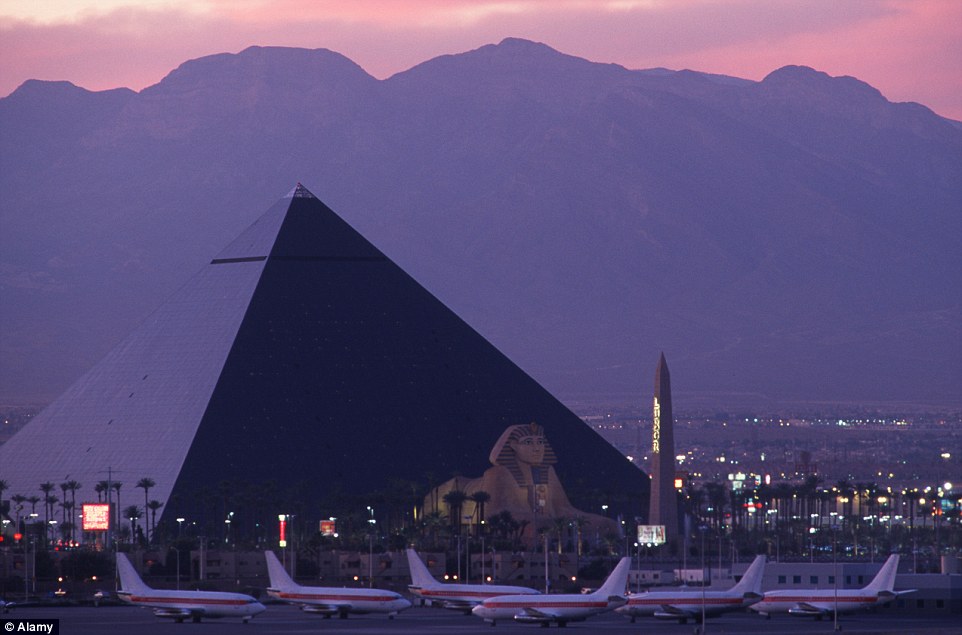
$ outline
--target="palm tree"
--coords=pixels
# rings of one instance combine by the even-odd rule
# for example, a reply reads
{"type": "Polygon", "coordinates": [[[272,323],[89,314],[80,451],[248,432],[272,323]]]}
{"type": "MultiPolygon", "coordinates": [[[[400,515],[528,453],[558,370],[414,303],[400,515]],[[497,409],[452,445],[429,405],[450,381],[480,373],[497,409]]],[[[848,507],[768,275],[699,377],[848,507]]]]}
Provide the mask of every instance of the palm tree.
{"type": "Polygon", "coordinates": [[[584,516],[574,516],[572,523],[576,530],[577,545],[576,548],[576,555],[580,558],[583,554],[582,539],[583,531],[591,522],[584,516]]]}
{"type": "MultiPolygon", "coordinates": [[[[116,505],[117,513],[116,526],[119,527],[121,526],[120,520],[120,495],[122,486],[122,482],[117,481],[113,481],[109,483],[109,488],[113,488],[116,492],[117,496],[117,501],[116,505]]],[[[110,499],[109,496],[109,491],[107,491],[108,499],[108,503],[110,499]]]]}
{"type": "Polygon", "coordinates": [[[467,494],[463,490],[453,489],[444,495],[442,499],[449,506],[449,517],[452,527],[457,536],[461,534],[461,510],[464,503],[468,498],[467,494]]]}
{"type": "Polygon", "coordinates": [[[437,544],[439,529],[443,527],[444,522],[443,515],[438,511],[433,511],[422,516],[424,526],[428,533],[431,549],[437,544]]]}
{"type": "Polygon", "coordinates": [[[2,502],[3,498],[3,492],[9,489],[9,484],[7,481],[0,479],[0,502],[2,502]]]}
{"type": "MultiPolygon", "coordinates": [[[[69,482],[62,482],[59,486],[62,491],[63,498],[63,502],[61,503],[62,513],[62,522],[65,526],[67,522],[67,511],[66,507],[67,497],[67,493],[70,488],[69,482]]],[[[61,531],[63,532],[65,528],[61,527],[61,531]]],[[[64,535],[65,539],[68,536],[64,535]]]]}
{"type": "Polygon", "coordinates": [[[151,513],[151,527],[149,535],[151,539],[155,539],[154,535],[156,528],[156,514],[158,510],[165,504],[156,500],[151,500],[147,505],[147,509],[149,509],[151,513]]]}
{"type": "Polygon", "coordinates": [[[49,508],[49,513],[45,512],[46,516],[46,525],[50,525],[51,521],[50,517],[54,515],[55,511],[55,505],[59,502],[59,498],[54,494],[50,494],[45,497],[45,509],[49,508]]]}
{"type": "MultiPolygon", "coordinates": [[[[71,480],[66,483],[68,489],[71,493],[71,510],[76,509],[76,504],[75,497],[76,491],[82,487],[81,483],[80,483],[75,480],[71,480]]],[[[71,518],[71,531],[70,538],[73,539],[73,527],[76,523],[73,523],[71,518]]]]}
{"type": "Polygon", "coordinates": [[[15,510],[16,512],[16,524],[17,528],[16,531],[20,531],[20,513],[23,507],[23,503],[27,500],[27,496],[20,494],[16,494],[11,497],[11,501],[16,504],[15,510]]]}
{"type": "Polygon", "coordinates": [[[49,517],[52,512],[52,508],[49,500],[51,496],[51,492],[56,488],[54,482],[47,482],[41,483],[39,487],[43,494],[44,503],[45,503],[44,507],[45,525],[49,523],[50,518],[49,517]]]}
{"type": "MultiPolygon", "coordinates": [[[[145,500],[144,511],[147,512],[148,508],[148,497],[149,489],[155,486],[156,484],[154,480],[148,477],[143,477],[136,483],[135,487],[144,489],[145,500]]],[[[149,544],[150,538],[149,533],[147,537],[149,544]]]]}
{"type": "Polygon", "coordinates": [[[559,555],[563,553],[564,537],[564,533],[568,526],[568,518],[562,516],[551,519],[551,523],[558,536],[557,552],[559,555]]]}
{"type": "Polygon", "coordinates": [[[475,503],[477,514],[476,522],[477,524],[477,535],[481,536],[481,532],[485,523],[485,504],[490,501],[491,497],[489,493],[483,490],[477,490],[471,494],[470,499],[475,503]]]}
{"type": "Polygon", "coordinates": [[[108,481],[99,481],[95,486],[95,491],[98,496],[98,502],[106,502],[106,496],[109,486],[108,481]]]}
{"type": "Polygon", "coordinates": [[[136,531],[136,521],[141,518],[140,508],[134,504],[124,509],[124,517],[130,520],[131,543],[135,542],[137,534],[136,531]]]}
{"type": "Polygon", "coordinates": [[[61,503],[65,520],[61,529],[61,534],[65,540],[71,540],[74,524],[72,521],[74,504],[70,501],[65,500],[61,503]],[[68,517],[72,520],[66,520],[68,517]]]}
{"type": "Polygon", "coordinates": [[[31,505],[31,509],[30,518],[35,518],[37,515],[35,509],[37,503],[41,502],[41,497],[34,494],[29,496],[25,497],[25,501],[31,505]]]}

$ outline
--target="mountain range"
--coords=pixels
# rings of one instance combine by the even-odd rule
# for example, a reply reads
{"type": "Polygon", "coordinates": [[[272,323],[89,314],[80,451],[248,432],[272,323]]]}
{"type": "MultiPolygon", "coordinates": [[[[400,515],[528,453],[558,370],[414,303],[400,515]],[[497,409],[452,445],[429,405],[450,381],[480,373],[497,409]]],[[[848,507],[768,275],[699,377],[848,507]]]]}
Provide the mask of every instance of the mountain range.
{"type": "Polygon", "coordinates": [[[659,352],[668,357],[679,412],[689,403],[888,402],[959,404],[962,391],[962,126],[915,103],[892,103],[865,82],[798,66],[779,68],[759,82],[691,71],[633,70],[566,55],[538,42],[509,39],[468,52],[436,58],[380,81],[347,58],[330,50],[260,47],[188,61],[140,93],[125,89],[92,92],[66,82],[28,81],[0,102],[0,398],[7,403],[48,402],[87,369],[275,200],[300,181],[554,394],[569,403],[585,399],[649,403],[659,352]]]}

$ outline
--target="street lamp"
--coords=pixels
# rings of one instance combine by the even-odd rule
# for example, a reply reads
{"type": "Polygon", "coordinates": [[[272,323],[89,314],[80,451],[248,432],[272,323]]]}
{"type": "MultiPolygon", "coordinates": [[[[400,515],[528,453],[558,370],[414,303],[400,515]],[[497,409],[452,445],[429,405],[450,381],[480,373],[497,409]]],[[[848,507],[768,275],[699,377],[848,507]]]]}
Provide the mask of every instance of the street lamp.
{"type": "Polygon", "coordinates": [[[178,540],[181,539],[182,535],[182,524],[186,519],[182,517],[179,517],[175,519],[178,524],[178,540]]]}
{"type": "Polygon", "coordinates": [[[374,517],[374,511],[371,506],[367,506],[367,510],[369,511],[370,518],[368,519],[369,527],[369,588],[373,588],[373,536],[374,534],[376,521],[374,517]]]}
{"type": "Polygon", "coordinates": [[[180,588],[180,552],[178,547],[172,546],[171,548],[175,551],[176,557],[176,589],[179,590],[180,588]]]}
{"type": "Polygon", "coordinates": [[[833,612],[834,616],[834,630],[839,632],[838,617],[838,576],[836,550],[837,534],[837,526],[833,524],[832,528],[833,534],[833,555],[834,599],[834,608],[833,612]]]}
{"type": "Polygon", "coordinates": [[[465,542],[465,583],[470,583],[470,529],[472,517],[473,516],[465,514],[464,518],[469,529],[465,542]]]}
{"type": "Polygon", "coordinates": [[[705,628],[706,606],[706,587],[705,564],[705,534],[707,533],[708,527],[703,525],[699,527],[701,538],[701,556],[702,578],[702,595],[701,618],[701,633],[704,633],[705,628]]]}

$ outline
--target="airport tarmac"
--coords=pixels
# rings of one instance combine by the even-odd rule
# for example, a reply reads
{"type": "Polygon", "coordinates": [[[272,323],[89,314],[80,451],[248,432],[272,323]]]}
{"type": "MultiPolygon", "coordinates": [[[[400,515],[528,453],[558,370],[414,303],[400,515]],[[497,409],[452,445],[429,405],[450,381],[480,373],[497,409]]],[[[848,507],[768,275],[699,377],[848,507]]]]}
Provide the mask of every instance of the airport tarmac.
{"type": "MultiPolygon", "coordinates": [[[[342,633],[356,635],[441,634],[471,635],[475,634],[541,632],[538,626],[502,621],[493,628],[478,618],[443,609],[415,607],[403,612],[392,621],[382,615],[354,616],[344,620],[305,613],[292,606],[273,605],[246,625],[235,619],[206,620],[198,624],[189,623],[177,624],[172,621],[155,618],[149,610],[136,607],[102,607],[16,608],[9,613],[0,615],[0,635],[18,630],[5,630],[3,622],[22,619],[59,620],[59,633],[66,635],[145,635],[187,633],[210,635],[237,633],[291,634],[342,633]]],[[[884,635],[962,635],[962,623],[958,615],[922,616],[884,611],[840,617],[840,625],[845,633],[884,635]]],[[[723,635],[810,635],[833,633],[833,620],[816,621],[810,618],[778,617],[768,620],[753,614],[731,614],[708,621],[705,633],[723,635]]],[[[666,635],[687,635],[694,632],[695,625],[639,618],[634,624],[620,615],[609,613],[590,618],[586,621],[569,624],[564,628],[583,633],[666,635]]]]}

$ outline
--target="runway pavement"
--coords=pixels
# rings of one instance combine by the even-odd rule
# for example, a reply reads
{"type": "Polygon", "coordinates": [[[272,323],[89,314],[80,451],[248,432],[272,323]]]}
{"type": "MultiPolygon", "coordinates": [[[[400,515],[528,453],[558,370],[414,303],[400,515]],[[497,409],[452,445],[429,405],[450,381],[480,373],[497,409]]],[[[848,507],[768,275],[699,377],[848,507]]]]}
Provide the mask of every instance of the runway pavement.
{"type": "MultiPolygon", "coordinates": [[[[381,615],[353,616],[344,620],[305,613],[292,606],[273,605],[245,626],[238,620],[224,619],[180,624],[154,617],[151,611],[136,607],[102,607],[16,608],[7,614],[0,614],[0,635],[29,631],[4,629],[4,621],[16,622],[21,619],[59,620],[59,633],[65,635],[146,635],[192,633],[199,635],[239,634],[295,634],[342,633],[354,635],[445,634],[469,635],[476,634],[541,632],[537,625],[526,625],[503,621],[492,627],[476,617],[441,609],[417,607],[405,611],[393,620],[381,615]]],[[[962,635],[962,622],[958,615],[933,617],[887,612],[841,616],[840,621],[844,633],[884,635],[962,635]]],[[[753,614],[731,614],[708,621],[704,633],[723,635],[806,635],[833,633],[833,620],[815,621],[810,618],[781,617],[768,620],[753,614]]],[[[610,613],[593,617],[584,622],[568,624],[565,628],[580,633],[667,635],[689,635],[695,631],[695,626],[640,618],[634,624],[620,615],[610,613]]]]}

